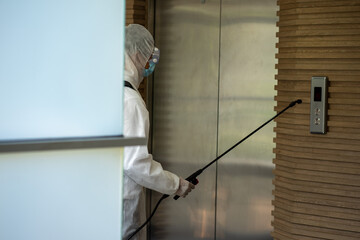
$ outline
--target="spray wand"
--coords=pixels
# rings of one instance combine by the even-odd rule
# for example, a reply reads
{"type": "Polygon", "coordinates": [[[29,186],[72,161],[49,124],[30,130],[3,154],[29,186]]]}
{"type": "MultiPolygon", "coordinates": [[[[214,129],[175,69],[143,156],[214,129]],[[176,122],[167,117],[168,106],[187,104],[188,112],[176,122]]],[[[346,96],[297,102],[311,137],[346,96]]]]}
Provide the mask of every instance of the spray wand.
{"type": "MultiPolygon", "coordinates": [[[[236,147],[247,139],[266,125],[277,117],[283,113],[288,109],[296,105],[297,104],[301,104],[303,100],[299,99],[292,102],[285,108],[274,116],[245,137],[238,142],[223,153],[212,161],[202,168],[193,173],[188,177],[185,179],[195,185],[197,185],[199,181],[198,181],[197,177],[206,169],[225,155],[231,151],[236,147]]],[[[143,224],[127,239],[129,240],[147,224],[151,219],[155,213],[162,200],[166,199],[170,195],[164,194],[160,199],[149,217],[144,224],[143,224]]],[[[176,195],[175,197],[174,195],[174,200],[177,200],[180,196],[176,195]]]]}

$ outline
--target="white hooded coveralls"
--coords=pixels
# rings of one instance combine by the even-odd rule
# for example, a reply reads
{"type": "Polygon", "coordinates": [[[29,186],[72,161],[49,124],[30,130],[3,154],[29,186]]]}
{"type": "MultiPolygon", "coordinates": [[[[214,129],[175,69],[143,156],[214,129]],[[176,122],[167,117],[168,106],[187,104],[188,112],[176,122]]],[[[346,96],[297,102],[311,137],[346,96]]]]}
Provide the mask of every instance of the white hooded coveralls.
{"type": "MultiPolygon", "coordinates": [[[[125,147],[124,160],[124,181],[123,204],[123,227],[122,235],[123,239],[127,239],[138,227],[146,221],[145,198],[144,187],[166,194],[172,195],[179,189],[179,177],[174,174],[164,170],[159,162],[155,161],[149,153],[147,146],[134,146],[132,147],[125,147]]],[[[152,36],[142,25],[132,24],[126,27],[125,58],[125,67],[124,80],[129,82],[135,89],[124,87],[124,135],[127,137],[146,137],[148,140],[149,128],[149,114],[144,102],[140,94],[137,90],[143,78],[143,70],[154,49],[154,41],[152,36]]],[[[145,227],[131,239],[142,240],[146,239],[146,229],[145,227]]]]}

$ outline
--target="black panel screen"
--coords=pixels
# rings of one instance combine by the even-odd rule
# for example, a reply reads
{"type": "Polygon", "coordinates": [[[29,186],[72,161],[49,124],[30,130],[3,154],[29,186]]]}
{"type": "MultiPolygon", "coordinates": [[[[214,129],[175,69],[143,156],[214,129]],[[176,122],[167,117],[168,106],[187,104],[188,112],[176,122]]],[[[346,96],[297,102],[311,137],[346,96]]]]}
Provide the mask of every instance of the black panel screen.
{"type": "Polygon", "coordinates": [[[321,101],[322,89],[321,87],[315,87],[314,90],[314,101],[318,102],[321,101]]]}

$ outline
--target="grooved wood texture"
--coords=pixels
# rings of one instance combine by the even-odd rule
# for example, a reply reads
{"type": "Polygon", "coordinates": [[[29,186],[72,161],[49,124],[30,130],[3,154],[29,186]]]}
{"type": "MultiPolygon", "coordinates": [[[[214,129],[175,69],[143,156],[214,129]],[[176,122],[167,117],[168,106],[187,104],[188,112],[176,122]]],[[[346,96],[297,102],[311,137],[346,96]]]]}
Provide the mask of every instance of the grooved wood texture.
{"type": "MultiPolygon", "coordinates": [[[[147,27],[148,21],[147,17],[148,15],[148,0],[126,0],[126,25],[133,24],[139,24],[144,26],[147,27]]],[[[144,100],[146,103],[147,83],[147,78],[144,78],[143,82],[140,84],[139,89],[138,89],[144,100]]]]}
{"type": "Polygon", "coordinates": [[[144,26],[148,25],[147,24],[147,0],[126,0],[126,25],[133,23],[140,24],[144,26]]]}
{"type": "Polygon", "coordinates": [[[351,240],[360,239],[360,0],[279,0],[278,43],[277,66],[278,73],[275,77],[277,81],[275,99],[277,103],[275,110],[280,111],[292,101],[301,98],[303,103],[289,110],[276,120],[275,154],[274,189],[272,232],[273,239],[284,240],[321,240],[328,239],[351,240]],[[312,76],[329,76],[329,88],[328,133],[324,135],[309,134],[310,108],[310,85],[312,76]]]}

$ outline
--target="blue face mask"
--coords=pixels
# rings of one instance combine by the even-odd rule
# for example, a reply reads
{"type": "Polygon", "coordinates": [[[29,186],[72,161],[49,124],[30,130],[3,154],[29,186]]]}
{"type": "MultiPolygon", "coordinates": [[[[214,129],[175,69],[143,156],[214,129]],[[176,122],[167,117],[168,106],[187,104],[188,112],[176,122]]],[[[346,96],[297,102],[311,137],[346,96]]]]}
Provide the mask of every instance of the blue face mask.
{"type": "Polygon", "coordinates": [[[149,63],[149,67],[148,68],[144,68],[143,72],[143,76],[146,77],[147,77],[153,73],[156,65],[159,61],[160,55],[160,51],[159,49],[155,47],[151,58],[148,62],[149,63]]]}
{"type": "Polygon", "coordinates": [[[147,77],[153,73],[155,68],[156,64],[152,62],[149,62],[149,68],[145,69],[147,68],[144,69],[143,74],[144,77],[147,77]]]}

